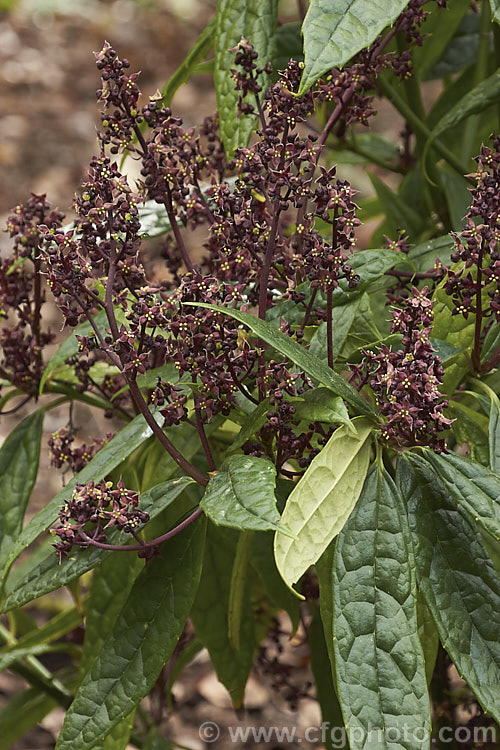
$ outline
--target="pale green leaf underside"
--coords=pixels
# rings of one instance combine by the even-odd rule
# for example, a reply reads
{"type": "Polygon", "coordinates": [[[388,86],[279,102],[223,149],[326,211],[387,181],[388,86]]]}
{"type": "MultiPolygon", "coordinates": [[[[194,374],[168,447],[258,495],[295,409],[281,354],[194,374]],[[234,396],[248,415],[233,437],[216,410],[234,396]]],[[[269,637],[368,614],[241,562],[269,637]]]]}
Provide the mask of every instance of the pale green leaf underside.
{"type": "Polygon", "coordinates": [[[324,73],[334,67],[341,67],[362,49],[370,45],[385,27],[393,23],[408,4],[409,0],[312,0],[302,28],[304,39],[305,63],[299,94],[305,93],[314,82],[324,73]]]}
{"type": "Polygon", "coordinates": [[[299,580],[308,567],[317,561],[334,537],[339,533],[353,509],[361,491],[368,467],[370,455],[370,435],[372,428],[366,419],[360,418],[353,422],[357,431],[355,436],[343,425],[335,431],[325,447],[314,459],[289,496],[282,517],[282,523],[294,534],[295,540],[276,533],[275,540],[275,558],[277,567],[284,580],[290,587],[299,580]]]}
{"type": "Polygon", "coordinates": [[[401,498],[388,474],[374,466],[368,476],[356,507],[340,534],[336,544],[333,582],[335,662],[339,697],[349,735],[351,750],[386,749],[424,750],[428,745],[431,723],[424,659],[418,633],[413,555],[410,532],[401,498]]]}

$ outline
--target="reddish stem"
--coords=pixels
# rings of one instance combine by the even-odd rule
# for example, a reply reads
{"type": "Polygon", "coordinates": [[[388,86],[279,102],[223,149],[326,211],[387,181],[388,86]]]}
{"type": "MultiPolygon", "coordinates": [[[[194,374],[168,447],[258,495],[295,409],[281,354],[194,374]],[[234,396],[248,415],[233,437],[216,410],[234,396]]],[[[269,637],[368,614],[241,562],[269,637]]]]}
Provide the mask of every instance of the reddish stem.
{"type": "Polygon", "coordinates": [[[132,545],[114,545],[106,543],[97,542],[90,537],[82,530],[80,532],[86,543],[101,549],[116,551],[126,551],[124,552],[139,551],[154,548],[178,534],[192,523],[204,513],[199,507],[182,522],[168,532],[150,541],[132,545]]]}

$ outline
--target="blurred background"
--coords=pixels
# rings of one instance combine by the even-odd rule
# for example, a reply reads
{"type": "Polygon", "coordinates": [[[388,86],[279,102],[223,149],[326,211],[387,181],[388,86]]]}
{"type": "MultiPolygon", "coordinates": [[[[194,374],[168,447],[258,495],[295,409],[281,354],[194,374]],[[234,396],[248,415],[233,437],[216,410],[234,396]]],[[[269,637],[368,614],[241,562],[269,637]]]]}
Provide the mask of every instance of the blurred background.
{"type": "MultiPolygon", "coordinates": [[[[140,86],[146,95],[151,94],[168,79],[215,11],[216,0],[0,0],[0,221],[3,229],[10,209],[29,195],[30,191],[47,194],[48,200],[66,212],[83,177],[85,166],[97,147],[95,132],[98,115],[95,93],[100,81],[94,62],[93,52],[101,49],[104,40],[108,40],[117,50],[120,56],[130,58],[132,70],[141,70],[140,86]]],[[[210,76],[194,76],[189,86],[182,87],[175,97],[175,111],[190,125],[215,110],[215,100],[210,76]]],[[[2,231],[1,245],[5,246],[6,236],[2,231]]]]}

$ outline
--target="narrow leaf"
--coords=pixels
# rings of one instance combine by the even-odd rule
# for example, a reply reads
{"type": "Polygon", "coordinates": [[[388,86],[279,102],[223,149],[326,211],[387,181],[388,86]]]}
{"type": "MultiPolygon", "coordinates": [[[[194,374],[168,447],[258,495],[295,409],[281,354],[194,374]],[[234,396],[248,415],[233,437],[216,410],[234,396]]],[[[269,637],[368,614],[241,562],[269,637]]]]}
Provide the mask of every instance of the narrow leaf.
{"type": "Polygon", "coordinates": [[[281,534],[275,535],[275,557],[277,567],[285,582],[290,586],[298,581],[307,568],[318,560],[333,539],[341,530],[358,500],[368,468],[371,446],[369,440],[372,428],[366,420],[361,418],[353,422],[358,434],[354,436],[344,425],[337,429],[321,452],[316,456],[289,496],[281,520],[297,538],[291,539],[281,534]]]}
{"type": "Polygon", "coordinates": [[[471,115],[482,112],[490,106],[500,100],[500,69],[493,74],[481,82],[454,104],[433,128],[425,147],[424,158],[432,144],[437,138],[449,129],[458,125],[471,115]]]}
{"type": "Polygon", "coordinates": [[[49,696],[38,688],[32,687],[16,695],[0,709],[0,750],[10,750],[17,739],[21,737],[39,722],[58,705],[57,700],[49,696]]]}
{"type": "Polygon", "coordinates": [[[287,532],[280,522],[280,517],[276,507],[275,491],[276,470],[273,464],[267,459],[244,455],[232,455],[226,459],[220,470],[210,479],[200,506],[213,523],[242,530],[277,530],[283,533],[287,532]]]}
{"type": "MultiPolygon", "coordinates": [[[[238,99],[241,92],[237,91],[230,70],[235,67],[234,62],[235,53],[231,51],[243,37],[253,45],[259,56],[259,64],[261,68],[274,57],[274,38],[277,22],[277,0],[247,0],[243,3],[238,0],[218,0],[217,8],[215,38],[215,67],[214,78],[216,90],[217,105],[220,121],[220,134],[229,158],[236,147],[246,147],[251,133],[256,125],[256,117],[238,115],[238,99]]],[[[268,77],[261,74],[259,82],[265,92],[267,86],[268,77]]],[[[250,104],[255,103],[249,98],[250,104]]]]}
{"type": "Polygon", "coordinates": [[[113,629],[117,619],[128,597],[135,580],[144,566],[144,562],[134,553],[112,553],[94,568],[90,590],[85,600],[85,634],[80,664],[80,669],[82,676],[88,671],[106,639],[113,629]]]}
{"type": "Polygon", "coordinates": [[[427,684],[430,685],[434,671],[437,656],[439,647],[439,636],[434,621],[421,593],[419,593],[417,603],[418,633],[424,656],[426,673],[427,684]]]}
{"type": "MultiPolygon", "coordinates": [[[[77,483],[85,484],[92,480],[98,482],[115,468],[145,441],[152,433],[143,416],[139,415],[119,432],[109,443],[105,445],[83,469],[32,519],[19,535],[11,549],[3,571],[3,582],[5,582],[8,571],[18,555],[56,520],[58,512],[64,500],[70,497],[77,483]]],[[[163,422],[163,417],[159,414],[154,417],[159,425],[163,422]]]]}
{"type": "Polygon", "coordinates": [[[343,727],[343,721],[340,706],[336,695],[322,620],[319,611],[315,611],[308,632],[308,640],[311,658],[311,669],[314,677],[317,699],[321,709],[322,723],[330,729],[325,735],[325,744],[326,750],[331,750],[335,749],[333,730],[338,727],[343,727]]]}
{"type": "Polygon", "coordinates": [[[189,80],[199,62],[203,60],[208,54],[214,43],[215,29],[215,19],[213,19],[204,29],[185,57],[180,65],[161,89],[162,101],[166,106],[170,105],[176,91],[185,83],[189,80]]]}
{"type": "Polygon", "coordinates": [[[428,748],[431,725],[430,707],[425,674],[425,664],[418,633],[416,602],[417,597],[411,536],[402,500],[393,482],[386,471],[374,465],[368,476],[357,505],[336,542],[333,588],[334,610],[335,657],[339,696],[352,750],[371,747],[415,750],[428,748]]]}
{"type": "Polygon", "coordinates": [[[265,591],[278,609],[285,610],[289,615],[292,625],[292,632],[296,631],[300,621],[300,603],[298,599],[284,583],[276,568],[273,549],[273,539],[270,535],[263,533],[257,533],[254,538],[250,563],[256,572],[265,591]]]}
{"type": "Polygon", "coordinates": [[[21,531],[26,508],[37,476],[44,415],[44,410],[38,410],[17,425],[7,437],[0,449],[0,567],[3,566],[13,546],[21,531]]]}
{"type": "MultiPolygon", "coordinates": [[[[16,578],[15,583],[6,587],[5,597],[0,608],[0,611],[5,612],[22,605],[68,583],[98,565],[112,555],[121,555],[130,553],[115,553],[111,551],[94,548],[88,549],[74,549],[69,558],[60,563],[52,551],[42,562],[36,561],[20,578],[16,578]]],[[[149,513],[151,522],[167,507],[194,481],[190,478],[183,477],[160,484],[140,496],[140,509],[149,513]]],[[[131,539],[129,535],[125,535],[118,531],[112,531],[108,536],[109,542],[113,544],[124,543],[131,539]]]]}
{"type": "Polygon", "coordinates": [[[303,95],[322,74],[334,67],[341,67],[362,49],[370,45],[385,27],[393,23],[408,4],[409,0],[340,0],[333,3],[329,0],[312,0],[303,25],[305,65],[298,95],[303,95]]]}
{"type": "Polygon", "coordinates": [[[81,685],[68,711],[56,745],[57,750],[93,750],[151,689],[161,669],[169,658],[181,634],[190,611],[198,586],[204,547],[205,523],[200,519],[162,546],[162,555],[150,561],[134,584],[113,631],[108,637],[81,685]]]}
{"type": "Polygon", "coordinates": [[[500,24],[500,0],[490,0],[490,5],[492,16],[495,21],[500,24]]]}
{"type": "MultiPolygon", "coordinates": [[[[340,353],[358,312],[362,297],[358,296],[351,301],[344,305],[334,307],[332,313],[333,331],[334,331],[332,352],[334,362],[340,353]]],[[[311,341],[309,349],[310,353],[326,361],[328,356],[327,341],[327,322],[323,321],[319,326],[311,341]]]]}
{"type": "Polygon", "coordinates": [[[489,441],[489,461],[491,470],[500,476],[500,401],[496,393],[488,386],[479,380],[478,384],[487,394],[490,400],[490,407],[488,431],[489,441]]]}
{"type": "Polygon", "coordinates": [[[424,477],[426,481],[433,482],[436,486],[440,486],[440,491],[446,493],[458,506],[462,506],[470,515],[472,520],[479,524],[495,539],[500,540],[500,477],[489,469],[475,462],[456,454],[436,454],[428,449],[423,449],[421,456],[414,453],[409,454],[408,458],[418,473],[424,477]]]}
{"type": "Polygon", "coordinates": [[[227,308],[200,303],[187,303],[195,306],[208,308],[223,313],[245,325],[264,341],[279,351],[312,378],[328,388],[354,406],[364,414],[374,414],[372,407],[363,399],[355,389],[332,370],[323,361],[309,353],[306,349],[295,341],[278,330],[268,323],[252,315],[233,308],[227,308]]]}
{"type": "Polygon", "coordinates": [[[270,404],[269,399],[263,399],[253,410],[243,424],[240,431],[231,445],[229,451],[232,452],[240,448],[258,432],[267,420],[267,414],[270,409],[270,404]]]}
{"type": "MultiPolygon", "coordinates": [[[[59,347],[46,366],[40,381],[39,389],[39,393],[42,394],[46,383],[54,372],[65,364],[66,359],[77,354],[79,345],[76,336],[88,336],[93,334],[94,330],[89,322],[85,322],[72,329],[70,335],[59,347]]],[[[107,322],[106,312],[103,310],[93,317],[97,328],[104,329],[107,322]]]]}
{"type": "Polygon", "coordinates": [[[240,649],[236,650],[231,646],[228,636],[228,611],[233,562],[235,557],[238,535],[234,530],[217,527],[209,523],[207,530],[207,540],[200,584],[191,616],[198,637],[207,649],[218,678],[229,691],[233,705],[237,708],[242,705],[246,682],[252,666],[255,647],[254,618],[247,584],[244,591],[240,632],[240,649]]]}
{"type": "MultiPolygon", "coordinates": [[[[52,618],[48,623],[29,632],[17,640],[16,648],[26,648],[44,643],[49,643],[59,639],[79,626],[82,621],[83,617],[76,607],[72,607],[64,610],[52,618]]],[[[0,649],[0,653],[8,652],[9,648],[7,646],[0,649]]]]}
{"type": "Polygon", "coordinates": [[[402,455],[398,462],[397,482],[403,496],[407,499],[409,519],[413,537],[418,583],[433,617],[444,647],[485,710],[492,714],[497,722],[500,718],[500,650],[498,639],[500,628],[500,579],[483,545],[480,531],[462,509],[455,504],[442,484],[413,471],[413,466],[402,455]]]}
{"type": "Polygon", "coordinates": [[[387,218],[391,222],[393,230],[405,229],[410,239],[417,237],[420,234],[423,227],[423,220],[412,206],[408,205],[401,196],[393,191],[379,178],[375,175],[370,173],[368,175],[377,194],[385,210],[387,218]]]}
{"type": "Polygon", "coordinates": [[[422,77],[426,78],[435,66],[441,59],[450,42],[456,34],[457,28],[464,16],[470,9],[470,0],[454,0],[447,8],[430,13],[422,26],[422,33],[430,38],[424,38],[424,44],[411,50],[416,70],[422,71],[422,77]]]}

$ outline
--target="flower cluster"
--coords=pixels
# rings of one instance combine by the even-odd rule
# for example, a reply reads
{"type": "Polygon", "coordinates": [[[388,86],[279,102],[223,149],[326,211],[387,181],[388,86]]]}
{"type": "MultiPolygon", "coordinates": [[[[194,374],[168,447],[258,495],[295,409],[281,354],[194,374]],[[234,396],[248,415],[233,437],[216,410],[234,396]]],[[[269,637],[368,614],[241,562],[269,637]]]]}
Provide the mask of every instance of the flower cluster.
{"type": "Polygon", "coordinates": [[[465,218],[465,227],[461,235],[455,235],[455,248],[451,258],[457,265],[449,270],[445,289],[452,297],[454,304],[453,314],[462,314],[466,319],[471,312],[484,318],[493,315],[500,321],[500,255],[499,251],[500,233],[500,208],[498,198],[500,190],[500,138],[493,137],[492,147],[482,146],[480,154],[476,159],[478,167],[475,177],[477,186],[471,191],[472,197],[471,206],[465,218]],[[485,305],[483,290],[487,290],[490,300],[489,305],[485,305]]]}
{"type": "Polygon", "coordinates": [[[75,199],[75,207],[79,220],[76,228],[64,233],[47,226],[42,226],[45,236],[43,255],[47,268],[47,282],[63,313],[68,325],[75,326],[85,318],[90,310],[103,307],[104,303],[95,289],[95,282],[108,277],[113,266],[113,291],[116,295],[130,288],[144,284],[144,272],[138,260],[140,224],[138,218],[137,197],[133,196],[125,178],[118,171],[117,166],[107,157],[102,155],[92,159],[89,170],[89,179],[84,183],[81,195],[75,199]]]}
{"type": "Polygon", "coordinates": [[[0,364],[0,376],[8,380],[23,392],[34,395],[38,392],[38,388],[43,369],[43,348],[52,341],[53,337],[49,331],[43,331],[41,323],[41,307],[45,299],[41,276],[40,250],[42,242],[42,233],[39,226],[42,222],[53,229],[59,228],[65,215],[57,211],[53,211],[43,195],[32,194],[26,204],[17,206],[8,220],[7,228],[14,241],[14,252],[10,258],[0,260],[0,316],[7,317],[11,311],[18,321],[1,329],[0,336],[1,357],[0,364]]]}
{"type": "Polygon", "coordinates": [[[72,472],[77,473],[84,468],[99,450],[113,437],[113,433],[108,433],[105,438],[96,438],[93,444],[88,445],[84,443],[80,447],[76,448],[72,447],[75,437],[69,430],[62,428],[52,434],[48,441],[48,445],[50,454],[50,465],[56,468],[66,467],[70,468],[72,472]]]}
{"type": "Polygon", "coordinates": [[[402,348],[394,351],[384,345],[377,354],[365,350],[363,362],[358,366],[351,366],[354,380],[361,386],[368,382],[374,393],[379,412],[385,421],[380,425],[383,438],[399,449],[417,446],[428,446],[437,451],[445,450],[444,441],[439,434],[450,427],[452,421],[444,416],[443,410],[448,405],[439,390],[444,374],[440,358],[434,354],[429,336],[433,320],[432,302],[427,295],[429,289],[425,287],[420,291],[414,287],[412,297],[408,299],[403,308],[394,310],[391,333],[402,333],[402,348]]]}
{"type": "Polygon", "coordinates": [[[54,546],[59,555],[60,559],[64,559],[74,546],[87,548],[96,542],[101,544],[107,542],[106,529],[113,527],[137,537],[136,528],[149,520],[149,515],[138,508],[138,493],[127,489],[120,478],[114,490],[112,482],[90,483],[86,485],[77,484],[71,498],[66,501],[59,513],[59,526],[53,529],[52,533],[60,539],[54,546]]]}

